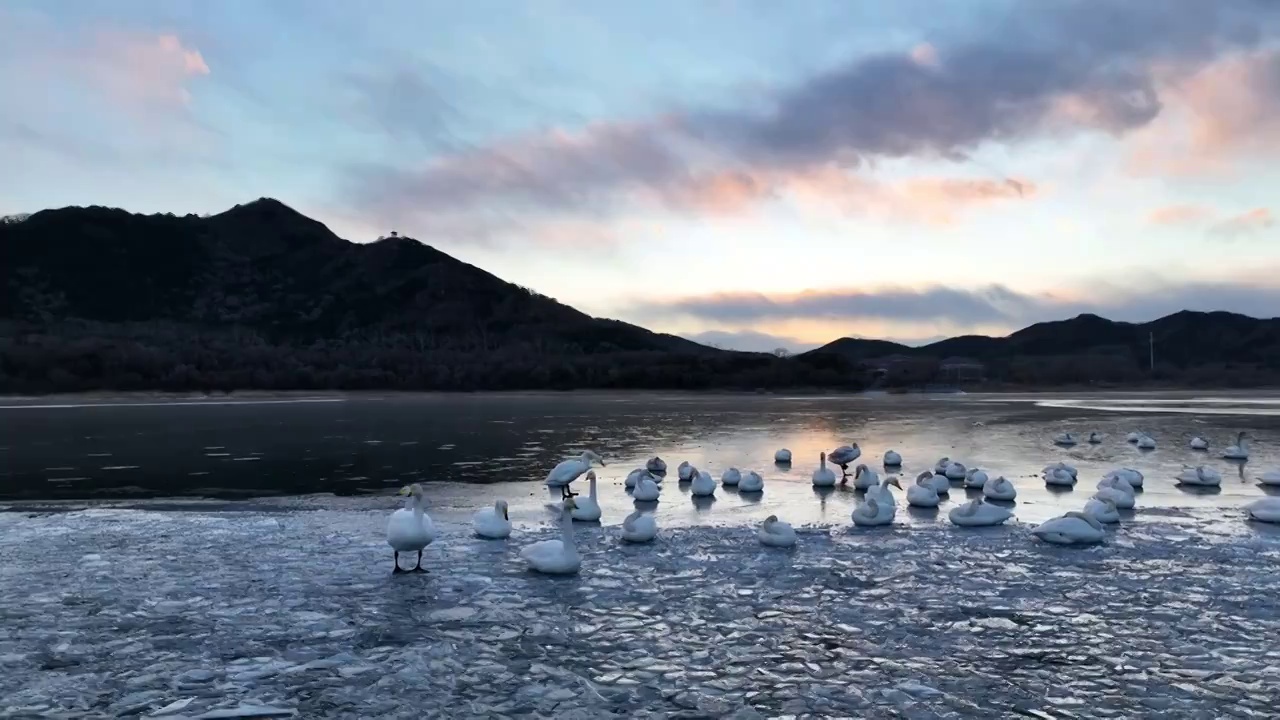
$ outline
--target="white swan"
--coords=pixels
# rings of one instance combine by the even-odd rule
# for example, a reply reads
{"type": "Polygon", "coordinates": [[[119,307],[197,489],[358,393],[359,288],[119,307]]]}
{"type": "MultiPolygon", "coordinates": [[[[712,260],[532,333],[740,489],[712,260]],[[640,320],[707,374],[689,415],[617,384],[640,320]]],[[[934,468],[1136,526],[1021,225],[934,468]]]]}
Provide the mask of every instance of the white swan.
{"type": "Polygon", "coordinates": [[[586,478],[589,484],[589,496],[575,502],[575,507],[572,511],[572,519],[590,522],[599,520],[601,516],[601,510],[598,500],[597,477],[593,470],[588,472],[586,478]]]}
{"type": "Polygon", "coordinates": [[[1014,485],[1008,480],[1002,476],[989,479],[982,488],[984,497],[992,500],[1009,501],[1015,500],[1017,494],[1014,485]]]}
{"type": "Polygon", "coordinates": [[[1082,511],[1084,514],[1089,516],[1101,523],[1118,523],[1120,518],[1117,506],[1111,499],[1103,497],[1095,496],[1087,501],[1082,511]]]}
{"type": "Polygon", "coordinates": [[[656,478],[645,468],[636,468],[628,474],[624,481],[624,485],[626,489],[634,489],[642,478],[647,478],[656,481],[656,478]]]}
{"type": "Polygon", "coordinates": [[[407,572],[399,567],[398,556],[401,552],[417,552],[417,562],[412,572],[427,572],[421,566],[422,550],[435,539],[436,533],[430,517],[425,513],[425,499],[421,484],[415,483],[401,489],[398,494],[410,497],[405,506],[393,512],[388,520],[386,535],[387,542],[393,549],[394,573],[407,572]]]}
{"type": "Polygon", "coordinates": [[[1222,458],[1232,460],[1247,460],[1249,457],[1249,451],[1245,440],[1246,432],[1238,432],[1237,439],[1235,444],[1227,447],[1223,452],[1222,458]]]}
{"type": "Polygon", "coordinates": [[[967,469],[965,465],[961,463],[952,461],[948,464],[944,472],[947,479],[953,481],[961,481],[966,477],[967,469]]]}
{"type": "Polygon", "coordinates": [[[1249,519],[1271,523],[1280,523],[1280,498],[1274,497],[1267,497],[1255,501],[1246,506],[1247,515],[1249,519]]]}
{"type": "Polygon", "coordinates": [[[764,486],[763,477],[754,471],[750,471],[741,477],[738,487],[739,492],[744,493],[751,493],[762,492],[764,486]]]}
{"type": "Polygon", "coordinates": [[[1046,485],[1070,487],[1076,484],[1077,478],[1064,468],[1049,467],[1044,471],[1043,478],[1046,485]]]}
{"type": "Polygon", "coordinates": [[[812,485],[819,487],[830,487],[835,485],[836,479],[834,472],[827,465],[827,457],[825,452],[820,452],[820,467],[814,471],[812,475],[812,485]]]}
{"type": "Polygon", "coordinates": [[[864,464],[860,464],[855,468],[854,479],[854,489],[866,491],[879,484],[880,481],[877,473],[864,464]]]}
{"type": "Polygon", "coordinates": [[[666,475],[667,469],[667,464],[659,457],[655,456],[646,462],[646,469],[660,481],[666,475]]]}
{"type": "Polygon", "coordinates": [[[1136,499],[1133,487],[1121,478],[1114,476],[1103,477],[1097,486],[1098,490],[1093,497],[1111,502],[1119,509],[1132,509],[1135,505],[1136,499]]]}
{"type": "Polygon", "coordinates": [[[857,443],[855,442],[848,445],[838,447],[832,451],[828,455],[829,460],[842,468],[842,471],[847,471],[847,467],[861,455],[861,451],[857,443]]]}
{"type": "Polygon", "coordinates": [[[1040,524],[1031,531],[1034,536],[1045,542],[1062,545],[1092,544],[1101,542],[1105,537],[1105,531],[1102,525],[1094,518],[1083,513],[1073,511],[1040,524]]]}
{"type": "Polygon", "coordinates": [[[1141,472],[1131,468],[1122,468],[1117,470],[1113,470],[1107,473],[1106,477],[1117,477],[1125,481],[1133,488],[1139,488],[1143,487],[1144,481],[1144,477],[1141,472]]]}
{"type": "Polygon", "coordinates": [[[770,515],[763,522],[758,531],[757,536],[761,544],[772,547],[793,547],[796,543],[797,537],[793,528],[789,523],[779,520],[776,515],[770,515]]]}
{"type": "Polygon", "coordinates": [[[1137,442],[1137,447],[1140,449],[1156,449],[1156,442],[1150,435],[1142,435],[1137,442]]]}
{"type": "Polygon", "coordinates": [[[853,523],[858,526],[882,526],[892,523],[897,509],[894,505],[881,505],[875,498],[867,497],[855,507],[851,515],[853,523]]]}
{"type": "Polygon", "coordinates": [[[902,487],[897,476],[887,476],[874,486],[868,489],[866,493],[868,497],[874,497],[882,505],[895,503],[894,497],[889,488],[891,486],[896,487],[901,491],[902,487]]]}
{"type": "Polygon", "coordinates": [[[473,516],[473,526],[475,534],[480,537],[491,539],[502,539],[510,536],[512,528],[508,512],[508,503],[502,499],[495,501],[493,508],[483,508],[475,512],[473,516]]]}
{"type": "Polygon", "coordinates": [[[1209,446],[1208,442],[1204,438],[1197,436],[1191,439],[1189,443],[1190,449],[1203,451],[1204,450],[1208,450],[1209,446]]]}
{"type": "Polygon", "coordinates": [[[561,487],[563,497],[570,497],[577,495],[569,489],[570,484],[584,473],[590,470],[593,461],[597,462],[603,467],[607,465],[601,456],[593,451],[587,449],[579,457],[566,460],[558,464],[551,470],[546,479],[546,485],[553,487],[561,487]]]}
{"type": "Polygon", "coordinates": [[[1143,434],[1136,432],[1129,432],[1126,438],[1127,442],[1132,443],[1137,443],[1141,438],[1143,434]]]}
{"type": "Polygon", "coordinates": [[[1006,508],[984,502],[980,497],[951,509],[948,516],[952,524],[963,527],[978,527],[999,525],[1012,517],[1013,513],[1006,508]]]}
{"type": "Polygon", "coordinates": [[[1267,471],[1256,477],[1260,484],[1267,486],[1280,486],[1280,470],[1273,471],[1267,471]]]}
{"type": "Polygon", "coordinates": [[[965,488],[978,489],[982,489],[989,478],[988,474],[978,468],[974,467],[967,470],[964,479],[963,485],[965,488]]]}
{"type": "Polygon", "coordinates": [[[712,496],[716,488],[716,483],[708,472],[695,470],[695,474],[690,489],[693,496],[712,496]]]}
{"type": "Polygon", "coordinates": [[[678,480],[681,482],[691,482],[696,472],[696,468],[686,461],[682,461],[678,467],[678,480]]]}
{"type": "Polygon", "coordinates": [[[932,480],[935,476],[931,473],[926,471],[917,476],[916,483],[908,487],[906,495],[907,503],[912,506],[929,508],[938,506],[940,502],[940,497],[933,485],[932,480]]]}
{"type": "Polygon", "coordinates": [[[660,487],[656,481],[651,476],[647,475],[641,478],[638,482],[632,494],[634,501],[646,502],[655,501],[659,499],[661,492],[660,487]]]}
{"type": "Polygon", "coordinates": [[[741,473],[736,467],[730,467],[722,474],[721,483],[726,486],[737,486],[741,480],[741,473]]]}
{"type": "Polygon", "coordinates": [[[887,467],[897,467],[901,466],[903,462],[901,454],[900,454],[894,450],[889,450],[885,452],[883,459],[883,465],[887,467]]]}
{"type": "Polygon", "coordinates": [[[935,491],[940,495],[948,495],[951,487],[950,483],[943,474],[936,474],[929,471],[925,471],[917,477],[917,482],[920,482],[922,478],[925,478],[935,491]]]}
{"type": "Polygon", "coordinates": [[[1053,470],[1062,470],[1067,472],[1073,479],[1078,477],[1078,472],[1076,468],[1060,461],[1049,465],[1043,469],[1043,473],[1048,473],[1053,470]]]}
{"type": "Polygon", "coordinates": [[[652,514],[644,514],[641,510],[636,510],[625,518],[622,525],[622,539],[627,542],[640,543],[652,541],[657,536],[657,526],[656,521],[652,514]]]}
{"type": "Polygon", "coordinates": [[[521,548],[520,557],[535,571],[551,574],[574,574],[581,568],[581,558],[577,550],[573,527],[573,514],[577,508],[575,500],[571,497],[563,500],[560,520],[561,532],[561,539],[552,539],[536,542],[521,548]]]}
{"type": "Polygon", "coordinates": [[[1176,483],[1191,486],[1214,487],[1220,486],[1222,478],[1219,472],[1214,469],[1202,465],[1194,467],[1184,466],[1183,470],[1175,477],[1176,483]]]}
{"type": "Polygon", "coordinates": [[[775,464],[785,465],[792,463],[792,454],[789,449],[783,448],[775,452],[774,460],[775,464]]]}
{"type": "Polygon", "coordinates": [[[1077,444],[1077,442],[1073,436],[1069,432],[1065,432],[1053,437],[1053,443],[1064,446],[1073,446],[1077,444]]]}
{"type": "Polygon", "coordinates": [[[937,461],[934,466],[932,472],[936,475],[945,477],[947,468],[951,463],[950,458],[944,456],[937,461]]]}
{"type": "Polygon", "coordinates": [[[1099,444],[1103,442],[1102,437],[1096,432],[1090,432],[1088,439],[1088,443],[1093,444],[1099,444]]]}

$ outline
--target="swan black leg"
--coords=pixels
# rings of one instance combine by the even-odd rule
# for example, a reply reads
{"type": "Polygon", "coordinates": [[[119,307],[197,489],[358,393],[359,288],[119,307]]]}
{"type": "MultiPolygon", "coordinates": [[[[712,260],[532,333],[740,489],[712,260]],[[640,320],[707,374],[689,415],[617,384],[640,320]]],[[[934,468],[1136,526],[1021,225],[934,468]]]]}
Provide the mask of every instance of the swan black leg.
{"type": "Polygon", "coordinates": [[[393,574],[407,572],[399,566],[398,555],[398,551],[394,551],[393,560],[394,565],[393,574]]]}
{"type": "Polygon", "coordinates": [[[417,554],[417,563],[411,572],[426,573],[429,572],[421,567],[422,556],[422,552],[420,549],[417,554]]]}

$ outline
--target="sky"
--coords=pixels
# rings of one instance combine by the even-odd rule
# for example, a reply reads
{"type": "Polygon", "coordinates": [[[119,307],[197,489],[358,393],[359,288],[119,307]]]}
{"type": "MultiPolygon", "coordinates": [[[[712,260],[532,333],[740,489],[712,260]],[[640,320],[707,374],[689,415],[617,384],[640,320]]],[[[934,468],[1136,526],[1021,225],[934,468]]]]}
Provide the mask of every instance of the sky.
{"type": "Polygon", "coordinates": [[[357,243],[396,231],[580,309],[728,348],[805,350],[843,336],[884,338],[914,344],[965,333],[1003,335],[1032,323],[1092,312],[1118,320],[1147,321],[1181,309],[1224,310],[1271,318],[1280,301],[1280,0],[804,0],[652,0],[641,4],[574,0],[356,3],[331,0],[3,0],[0,17],[0,215],[91,203],[142,212],[215,213],[259,197],[275,197],[357,243]]]}

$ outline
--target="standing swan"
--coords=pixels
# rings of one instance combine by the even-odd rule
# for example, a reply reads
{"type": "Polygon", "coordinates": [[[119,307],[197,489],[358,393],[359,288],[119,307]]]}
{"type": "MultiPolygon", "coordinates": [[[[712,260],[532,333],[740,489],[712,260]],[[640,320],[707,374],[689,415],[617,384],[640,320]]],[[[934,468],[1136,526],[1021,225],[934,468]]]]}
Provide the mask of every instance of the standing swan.
{"type": "Polygon", "coordinates": [[[601,516],[601,509],[598,502],[597,479],[594,470],[587,472],[587,480],[589,484],[589,496],[575,503],[575,507],[572,511],[572,519],[590,522],[599,520],[601,516]]]}
{"type": "Polygon", "coordinates": [[[651,541],[656,537],[657,531],[656,519],[650,514],[644,514],[640,510],[636,510],[624,519],[622,527],[622,539],[627,542],[642,543],[651,541]]]}
{"type": "Polygon", "coordinates": [[[744,493],[758,493],[763,491],[763,477],[754,471],[750,471],[742,476],[738,485],[739,492],[744,493]]]}
{"type": "Polygon", "coordinates": [[[570,484],[580,476],[590,470],[593,461],[597,462],[603,467],[607,465],[601,456],[593,451],[587,449],[579,457],[566,460],[558,464],[551,470],[546,479],[546,486],[562,488],[562,497],[571,497],[577,495],[569,489],[570,484]]]}
{"type": "Polygon", "coordinates": [[[774,460],[775,464],[782,465],[789,465],[792,461],[792,454],[789,449],[783,448],[775,452],[774,460]]]}
{"type": "Polygon", "coordinates": [[[473,526],[475,534],[480,537],[490,539],[503,539],[510,536],[512,528],[508,512],[508,503],[504,500],[496,500],[492,508],[483,508],[475,512],[473,516],[473,526]]]}
{"type": "Polygon", "coordinates": [[[1105,537],[1105,531],[1101,523],[1093,517],[1083,513],[1073,511],[1047,521],[1032,529],[1032,534],[1039,539],[1052,544],[1065,545],[1092,544],[1101,542],[1105,537]]]}
{"type": "Polygon", "coordinates": [[[401,488],[399,495],[411,497],[405,507],[395,510],[388,520],[386,536],[387,542],[393,549],[394,573],[407,572],[399,567],[398,557],[399,553],[416,551],[418,556],[413,572],[428,572],[421,567],[422,550],[434,540],[436,534],[432,521],[424,510],[425,501],[422,486],[417,483],[401,488]]]}
{"type": "Polygon", "coordinates": [[[573,497],[564,498],[560,520],[562,539],[551,539],[533,543],[521,549],[520,554],[530,568],[536,571],[549,574],[574,574],[581,568],[581,559],[578,553],[573,531],[572,514],[577,507],[573,497]]]}
{"type": "Polygon", "coordinates": [[[883,463],[884,467],[900,467],[903,463],[902,455],[894,450],[889,450],[884,454],[883,463]]]}
{"type": "Polygon", "coordinates": [[[708,472],[695,470],[695,475],[691,487],[691,495],[700,497],[712,496],[716,488],[716,483],[708,472]]]}
{"type": "Polygon", "coordinates": [[[1246,433],[1242,431],[1237,434],[1236,444],[1227,447],[1223,452],[1222,458],[1232,460],[1247,460],[1249,457],[1249,451],[1245,439],[1246,433]]]}
{"type": "Polygon", "coordinates": [[[861,451],[857,443],[855,442],[849,445],[837,447],[828,456],[829,460],[841,468],[843,474],[847,475],[847,467],[861,455],[861,451]]]}
{"type": "Polygon", "coordinates": [[[817,487],[830,487],[835,485],[836,479],[834,472],[827,465],[827,457],[825,452],[820,452],[820,466],[812,473],[812,484],[817,487]]]}
{"type": "Polygon", "coordinates": [[[796,533],[790,524],[779,520],[776,515],[770,515],[764,520],[759,529],[757,534],[760,544],[772,547],[793,547],[796,543],[796,533]]]}

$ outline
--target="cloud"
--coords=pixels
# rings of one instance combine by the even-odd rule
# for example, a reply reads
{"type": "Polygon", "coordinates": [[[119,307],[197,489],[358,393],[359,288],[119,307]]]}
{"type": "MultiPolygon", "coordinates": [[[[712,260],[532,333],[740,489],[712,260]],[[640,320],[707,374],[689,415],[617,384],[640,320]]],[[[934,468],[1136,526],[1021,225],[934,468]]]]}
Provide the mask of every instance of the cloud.
{"type": "Polygon", "coordinates": [[[1276,225],[1276,219],[1269,208],[1261,207],[1224,217],[1222,213],[1209,207],[1194,205],[1173,205],[1154,209],[1147,217],[1149,224],[1173,227],[1186,226],[1197,226],[1211,223],[1206,232],[1210,236],[1226,239],[1235,239],[1268,230],[1276,225]]]}
{"type": "Polygon", "coordinates": [[[634,311],[639,318],[694,318],[703,322],[733,325],[794,320],[854,321],[877,320],[905,323],[946,323],[965,328],[984,326],[1021,327],[1038,322],[1068,318],[1083,313],[1093,313],[1116,320],[1146,321],[1185,309],[1206,311],[1226,310],[1258,317],[1274,317],[1280,307],[1280,286],[1231,284],[1214,282],[1184,283],[1142,282],[1140,290],[1095,283],[1089,300],[1056,295],[1021,293],[996,284],[968,291],[937,286],[921,288],[888,288],[870,291],[811,291],[789,295],[737,294],[713,294],[639,306],[634,311]]]}
{"type": "MultiPolygon", "coordinates": [[[[366,211],[429,223],[442,213],[484,212],[496,206],[553,213],[610,212],[640,200],[654,200],[683,211],[735,212],[801,186],[812,188],[841,174],[866,169],[879,158],[944,158],[959,161],[984,144],[1093,131],[1123,134],[1149,125],[1164,109],[1156,68],[1175,67],[1190,73],[1232,49],[1253,50],[1280,22],[1280,4],[1264,0],[1169,0],[1159,3],[1122,3],[1109,0],[1048,0],[1016,4],[1007,16],[988,23],[988,33],[959,42],[930,44],[862,57],[777,90],[750,109],[681,108],[663,116],[532,133],[480,148],[440,156],[418,167],[356,167],[345,190],[366,211]]],[[[854,181],[844,184],[844,192],[866,188],[854,181]]]]}
{"type": "Polygon", "coordinates": [[[807,342],[795,338],[748,330],[737,331],[719,330],[712,330],[695,333],[684,333],[682,336],[695,342],[720,348],[753,352],[773,352],[780,347],[791,353],[798,353],[816,348],[820,344],[807,342]]]}
{"type": "Polygon", "coordinates": [[[1181,204],[1162,207],[1155,209],[1148,215],[1147,220],[1150,224],[1166,226],[1179,226],[1197,224],[1209,220],[1217,213],[1208,207],[1181,204]]]}
{"type": "Polygon", "coordinates": [[[1210,234],[1222,237],[1226,239],[1234,239],[1260,232],[1276,226],[1276,221],[1270,210],[1266,208],[1257,208],[1222,221],[1216,224],[1209,230],[1210,234]]]}

